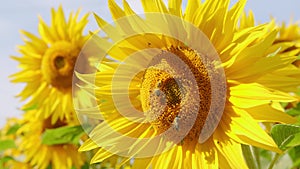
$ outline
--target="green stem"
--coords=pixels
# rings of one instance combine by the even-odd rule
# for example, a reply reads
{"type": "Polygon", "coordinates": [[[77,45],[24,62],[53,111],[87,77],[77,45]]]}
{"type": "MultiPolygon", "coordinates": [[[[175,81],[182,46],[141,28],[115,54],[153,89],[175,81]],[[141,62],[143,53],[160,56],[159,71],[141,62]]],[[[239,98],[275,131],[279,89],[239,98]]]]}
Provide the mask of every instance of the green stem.
{"type": "Polygon", "coordinates": [[[242,151],[246,162],[249,168],[250,169],[257,169],[256,163],[255,163],[252,152],[251,151],[250,146],[246,145],[242,145],[241,148],[242,146],[242,151]]]}
{"type": "Polygon", "coordinates": [[[91,164],[91,168],[93,169],[97,169],[97,168],[95,164],[91,164]]]}
{"type": "Polygon", "coordinates": [[[89,162],[89,168],[92,169],[97,169],[95,165],[96,164],[90,164],[91,160],[93,156],[93,155],[92,151],[88,151],[86,152],[85,152],[87,159],[88,164],[89,162]]]}
{"type": "Polygon", "coordinates": [[[254,153],[254,157],[257,163],[257,168],[260,169],[261,169],[260,154],[259,148],[253,146],[252,149],[253,147],[253,153],[254,151],[253,155],[254,153]]]}
{"type": "Polygon", "coordinates": [[[272,160],[268,168],[268,169],[272,169],[277,161],[281,155],[277,153],[276,154],[272,160]]]}

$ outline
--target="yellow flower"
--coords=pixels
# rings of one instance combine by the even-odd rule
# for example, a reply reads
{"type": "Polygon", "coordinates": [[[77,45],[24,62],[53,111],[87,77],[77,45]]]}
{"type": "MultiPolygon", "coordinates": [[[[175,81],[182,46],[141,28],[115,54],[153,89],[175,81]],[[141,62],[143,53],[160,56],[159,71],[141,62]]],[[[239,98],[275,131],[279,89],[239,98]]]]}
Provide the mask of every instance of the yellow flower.
{"type": "MultiPolygon", "coordinates": [[[[257,80],[258,83],[264,83],[267,87],[276,88],[289,92],[294,91],[292,92],[296,92],[299,90],[298,87],[300,75],[300,69],[296,68],[295,66],[299,67],[300,61],[299,63],[300,47],[300,28],[298,24],[291,24],[287,27],[285,23],[283,23],[279,26],[275,24],[274,18],[270,23],[275,29],[279,29],[278,35],[277,35],[275,40],[272,45],[268,50],[268,53],[272,53],[268,56],[276,56],[274,55],[285,57],[283,56],[289,57],[298,56],[297,60],[293,62],[293,63],[286,67],[280,68],[269,74],[262,77],[257,80]],[[276,78],[276,83],[274,82],[276,78]]],[[[254,27],[255,23],[254,17],[252,12],[250,11],[248,15],[244,14],[240,22],[240,28],[244,29],[254,27]]]]}
{"type": "MultiPolygon", "coordinates": [[[[287,54],[299,56],[300,54],[300,27],[299,23],[290,24],[287,27],[285,23],[281,23],[283,24],[280,27],[279,36],[276,40],[275,43],[283,43],[290,44],[289,48],[287,48],[281,53],[287,54]]],[[[300,67],[300,62],[298,57],[298,60],[293,63],[295,65],[298,67],[300,67]]]]}
{"type": "Polygon", "coordinates": [[[35,111],[30,111],[25,114],[24,121],[21,128],[18,131],[18,133],[22,133],[22,139],[19,147],[18,148],[25,156],[25,162],[29,164],[33,167],[36,167],[40,169],[46,169],[50,164],[53,169],[69,169],[73,167],[78,168],[82,166],[84,162],[84,158],[82,154],[78,152],[78,147],[72,144],[68,144],[46,145],[42,143],[42,135],[46,129],[51,129],[61,127],[66,125],[65,121],[58,120],[55,124],[51,124],[51,118],[43,120],[32,118],[32,115],[34,115],[35,111]]]}
{"type": "Polygon", "coordinates": [[[12,76],[12,82],[19,83],[25,83],[26,85],[22,92],[18,95],[23,101],[28,100],[23,109],[37,108],[36,116],[43,119],[47,119],[51,114],[52,118],[52,123],[65,118],[70,121],[74,117],[71,93],[73,72],[75,63],[81,49],[87,38],[88,37],[82,35],[84,28],[88,21],[87,20],[88,15],[85,15],[78,21],[79,10],[75,15],[71,13],[68,20],[65,19],[64,13],[62,7],[59,7],[57,11],[52,8],[52,20],[49,26],[40,17],[39,30],[40,37],[25,31],[20,32],[24,35],[24,45],[19,46],[19,52],[23,55],[20,57],[11,57],[20,63],[19,66],[22,70],[12,76]]]}
{"type": "Polygon", "coordinates": [[[20,142],[20,139],[18,134],[17,133],[18,128],[21,126],[22,120],[15,118],[9,118],[11,119],[7,119],[5,126],[1,129],[0,134],[0,140],[3,141],[13,141],[15,145],[15,148],[13,145],[12,147],[5,150],[2,154],[4,156],[12,156],[16,157],[20,155],[21,153],[17,148],[20,142]]]}
{"type": "Polygon", "coordinates": [[[3,141],[3,139],[16,139],[17,136],[16,135],[12,128],[15,127],[16,127],[17,130],[17,128],[20,124],[21,122],[22,121],[16,118],[10,118],[6,120],[6,123],[3,128],[2,127],[0,133],[0,137],[3,141]]]}
{"type": "Polygon", "coordinates": [[[280,25],[280,32],[279,30],[280,35],[277,39],[277,41],[285,41],[298,42],[298,45],[296,46],[299,46],[300,40],[300,28],[299,23],[289,24],[288,27],[285,23],[282,23],[281,27],[280,25]]]}
{"type": "MultiPolygon", "coordinates": [[[[290,88],[293,87],[296,83],[297,85],[300,77],[300,68],[299,70],[300,64],[300,27],[299,23],[291,23],[287,25],[283,23],[277,27],[279,27],[279,34],[275,41],[273,45],[274,47],[277,46],[281,46],[281,49],[277,51],[280,55],[287,56],[293,56],[293,55],[297,56],[297,60],[295,60],[292,64],[294,65],[290,65],[288,69],[292,69],[296,70],[292,72],[287,72],[285,71],[286,69],[279,70],[275,73],[281,76],[277,79],[280,79],[279,82],[286,85],[286,89],[287,89],[294,92],[299,93],[299,88],[290,88]]],[[[298,101],[296,102],[290,103],[284,108],[288,109],[294,107],[297,105],[298,101]]],[[[269,78],[275,78],[273,77],[275,76],[271,77],[269,78]]]]}
{"type": "Polygon", "coordinates": [[[240,1],[229,9],[229,0],[220,1],[208,0],[203,3],[197,0],[189,0],[185,12],[181,11],[181,1],[169,0],[168,7],[160,0],[155,1],[141,0],[146,14],[138,18],[125,0],[123,10],[113,0],[109,0],[109,6],[115,23],[111,25],[107,24],[104,20],[96,16],[98,24],[110,39],[94,36],[84,51],[98,51],[97,55],[110,55],[98,65],[94,83],[93,75],[78,74],[79,78],[90,85],[85,90],[95,95],[97,105],[101,113],[97,113],[97,109],[78,111],[91,119],[102,119],[102,123],[98,124],[89,135],[90,139],[85,142],[80,150],[85,151],[101,147],[92,160],[93,163],[101,162],[114,154],[122,155],[128,157],[125,161],[134,158],[133,167],[142,168],[247,168],[242,153],[241,144],[251,145],[274,151],[280,152],[273,140],[260,126],[259,122],[272,122],[293,123],[297,121],[283,112],[279,102],[290,102],[298,100],[284,91],[284,85],[277,82],[276,78],[264,81],[260,79],[284,68],[286,72],[294,72],[289,67],[296,57],[291,55],[285,56],[274,53],[272,46],[278,33],[272,24],[253,26],[243,24],[240,28],[238,24],[244,8],[245,0],[240,1]],[[98,50],[93,44],[100,45],[98,50]],[[201,31],[207,36],[202,36],[201,31]],[[276,86],[272,87],[273,82],[276,86]]]}
{"type": "Polygon", "coordinates": [[[30,165],[26,163],[21,162],[13,160],[9,160],[4,166],[5,168],[14,169],[31,169],[30,165]]]}
{"type": "Polygon", "coordinates": [[[0,159],[3,160],[4,158],[8,159],[1,162],[3,162],[1,167],[13,169],[29,169],[31,168],[29,164],[19,161],[19,159],[22,159],[23,155],[21,150],[19,149],[18,148],[20,144],[21,138],[20,140],[21,135],[16,133],[18,132],[17,131],[23,122],[22,120],[15,118],[11,118],[6,121],[6,122],[5,126],[1,129],[0,137],[0,141],[10,141],[14,142],[14,146],[10,146],[12,147],[6,149],[2,152],[0,154],[0,159]]]}

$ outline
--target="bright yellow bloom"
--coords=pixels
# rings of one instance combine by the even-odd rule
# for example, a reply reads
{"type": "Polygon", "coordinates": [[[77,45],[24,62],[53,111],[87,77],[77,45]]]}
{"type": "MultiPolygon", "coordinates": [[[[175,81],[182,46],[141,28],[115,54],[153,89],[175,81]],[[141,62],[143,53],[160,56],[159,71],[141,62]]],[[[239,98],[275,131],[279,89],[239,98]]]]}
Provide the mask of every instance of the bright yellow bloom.
{"type": "Polygon", "coordinates": [[[35,166],[40,169],[46,169],[50,164],[53,169],[69,169],[73,167],[78,168],[82,166],[84,162],[84,158],[81,153],[77,152],[78,148],[76,145],[68,144],[46,145],[42,143],[42,135],[47,129],[51,129],[61,127],[66,125],[65,121],[58,120],[55,124],[51,124],[51,118],[43,120],[39,120],[31,117],[34,115],[35,111],[30,111],[25,114],[24,121],[21,128],[18,131],[18,133],[22,133],[22,138],[19,148],[24,154],[26,158],[25,162],[30,164],[33,168],[35,166]]]}
{"type": "Polygon", "coordinates": [[[286,41],[297,42],[297,46],[299,46],[300,40],[300,27],[299,22],[297,23],[287,25],[284,23],[283,22],[281,26],[280,27],[280,32],[279,30],[280,35],[277,39],[277,41],[286,41]]]}
{"type": "MultiPolygon", "coordinates": [[[[274,19],[270,23],[274,28],[279,29],[278,35],[277,35],[275,40],[270,48],[268,49],[268,53],[273,53],[269,56],[276,56],[274,55],[285,57],[291,57],[300,55],[300,28],[298,24],[290,24],[288,27],[284,22],[281,26],[276,25],[274,19]]],[[[283,90],[288,92],[293,91],[293,92],[298,91],[298,87],[300,75],[300,70],[294,66],[299,66],[300,62],[298,57],[298,59],[288,66],[280,68],[269,74],[262,77],[257,80],[258,83],[264,83],[267,87],[276,88],[283,90]]],[[[252,12],[250,11],[248,17],[245,12],[241,20],[240,28],[243,29],[254,27],[255,23],[254,17],[252,12]]]]}
{"type": "MultiPolygon", "coordinates": [[[[287,25],[283,22],[279,27],[279,35],[276,39],[273,45],[276,46],[283,46],[278,53],[282,54],[280,55],[290,56],[294,55],[297,56],[297,60],[292,63],[294,64],[289,66],[289,70],[293,69],[296,71],[290,72],[286,72],[285,69],[280,70],[275,73],[282,76],[279,78],[281,83],[286,85],[286,88],[290,90],[292,89],[291,87],[295,84],[297,84],[300,78],[300,27],[299,22],[297,23],[291,23],[287,25]]],[[[298,102],[287,104],[289,105],[284,108],[288,109],[296,106],[298,102]]],[[[300,89],[296,88],[291,91],[296,91],[296,93],[299,93],[300,89]]]]}
{"type": "MultiPolygon", "coordinates": [[[[105,120],[95,127],[90,134],[91,139],[85,142],[81,149],[85,151],[101,147],[92,160],[93,163],[100,162],[108,158],[114,153],[134,159],[133,167],[142,168],[247,168],[242,155],[241,144],[251,145],[278,152],[280,151],[270,136],[260,127],[259,122],[271,122],[292,123],[297,121],[283,112],[278,102],[290,102],[298,100],[283,90],[285,86],[277,82],[276,72],[283,69],[290,74],[295,70],[290,68],[291,63],[295,61],[296,57],[292,55],[285,56],[278,54],[272,45],[279,31],[271,24],[251,26],[244,23],[239,27],[239,23],[246,1],[242,0],[229,9],[229,0],[220,1],[212,0],[207,0],[203,3],[198,0],[189,0],[185,13],[181,8],[181,1],[169,0],[168,7],[160,0],[154,1],[142,0],[145,16],[141,17],[131,16],[134,12],[125,1],[123,10],[113,0],[109,0],[109,6],[116,24],[110,26],[102,19],[96,16],[97,22],[110,39],[95,37],[96,43],[110,56],[97,67],[95,92],[96,100],[99,105],[100,115],[95,110],[79,112],[93,118],[105,120]],[[202,36],[189,23],[202,31],[208,39],[202,36]],[[274,75],[274,79],[260,80],[268,75],[274,75]],[[147,12],[159,12],[154,14],[147,14],[147,12]],[[224,101],[225,105],[224,111],[222,105],[224,101]],[[219,54],[220,60],[215,58],[219,54]],[[155,140],[159,135],[161,139],[155,140]]],[[[86,82],[90,81],[90,87],[94,87],[92,76],[78,74],[81,79],[86,82]]],[[[88,92],[93,93],[93,88],[85,88],[88,92]]],[[[299,82],[293,86],[298,86],[299,82]]]]}
{"type": "Polygon", "coordinates": [[[52,8],[52,20],[49,26],[40,17],[39,30],[40,37],[25,31],[20,32],[24,35],[24,45],[19,46],[19,52],[23,55],[20,57],[11,57],[20,63],[19,67],[23,70],[11,76],[13,77],[12,82],[19,83],[25,83],[26,85],[22,92],[18,96],[23,100],[28,99],[28,102],[24,105],[23,109],[29,109],[33,108],[37,109],[36,116],[40,118],[45,119],[52,115],[52,123],[65,118],[70,121],[74,117],[71,93],[73,72],[75,63],[81,49],[87,38],[87,36],[83,36],[83,30],[88,21],[87,19],[88,15],[85,15],[78,21],[79,10],[75,15],[72,12],[66,21],[62,7],[59,7],[57,11],[52,8]]]}
{"type": "MultiPolygon", "coordinates": [[[[287,54],[299,56],[300,54],[300,27],[299,23],[290,24],[287,27],[285,23],[282,23],[282,24],[280,27],[279,37],[276,39],[275,43],[284,43],[291,44],[291,46],[283,51],[282,53],[287,54]]],[[[298,57],[298,60],[294,62],[294,66],[295,65],[298,67],[300,67],[300,62],[298,57]]]]}

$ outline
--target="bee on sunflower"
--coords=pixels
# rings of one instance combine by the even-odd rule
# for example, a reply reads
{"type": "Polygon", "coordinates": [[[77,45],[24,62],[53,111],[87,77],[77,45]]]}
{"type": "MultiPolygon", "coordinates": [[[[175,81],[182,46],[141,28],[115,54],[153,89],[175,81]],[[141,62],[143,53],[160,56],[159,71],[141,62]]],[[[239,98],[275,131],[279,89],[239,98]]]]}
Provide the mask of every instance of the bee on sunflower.
{"type": "MultiPolygon", "coordinates": [[[[278,54],[276,47],[272,46],[276,40],[278,30],[271,24],[253,25],[240,22],[246,1],[242,0],[229,8],[230,0],[218,1],[208,0],[204,2],[197,0],[188,0],[185,12],[181,7],[181,1],[169,0],[167,7],[161,0],[153,1],[141,0],[145,14],[138,17],[125,0],[122,8],[113,0],[109,0],[109,7],[115,22],[110,25],[97,15],[95,17],[102,31],[106,33],[107,38],[96,35],[88,42],[84,51],[99,58],[90,60],[99,61],[95,66],[95,74],[84,74],[77,73],[78,78],[90,86],[82,89],[90,93],[95,97],[94,107],[90,109],[78,110],[78,114],[101,123],[95,125],[89,135],[90,139],[85,142],[80,150],[85,151],[100,148],[93,158],[92,163],[100,162],[115,154],[127,157],[124,162],[133,159],[133,168],[248,168],[243,158],[241,145],[250,145],[277,152],[281,152],[269,134],[264,131],[258,123],[263,122],[295,123],[297,120],[283,112],[279,102],[291,102],[299,100],[287,92],[285,85],[276,81],[276,72],[284,69],[288,74],[296,71],[289,66],[296,60],[296,55],[289,55],[285,56],[278,54]],[[266,80],[260,80],[272,74],[275,78],[266,80]]],[[[299,81],[291,86],[292,89],[299,85],[299,81]]]]}

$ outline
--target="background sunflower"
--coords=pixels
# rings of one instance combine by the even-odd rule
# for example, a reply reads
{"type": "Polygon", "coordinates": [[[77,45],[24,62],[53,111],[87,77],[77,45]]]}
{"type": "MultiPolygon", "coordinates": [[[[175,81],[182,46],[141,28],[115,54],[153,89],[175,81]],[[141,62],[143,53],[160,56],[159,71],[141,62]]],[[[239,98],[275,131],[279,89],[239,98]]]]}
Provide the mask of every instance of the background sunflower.
{"type": "Polygon", "coordinates": [[[39,30],[40,37],[36,36],[26,31],[21,31],[25,38],[24,37],[25,44],[19,47],[19,52],[23,55],[20,57],[13,56],[12,58],[18,61],[20,64],[21,71],[11,76],[14,83],[25,83],[26,85],[22,92],[18,95],[23,101],[29,98],[29,99],[22,109],[37,109],[36,116],[44,120],[50,116],[53,124],[58,120],[62,120],[65,118],[68,120],[74,120],[75,116],[72,104],[71,93],[72,81],[74,66],[81,49],[88,37],[83,35],[82,36],[83,30],[87,23],[87,19],[88,15],[84,15],[81,19],[78,19],[79,11],[74,14],[71,13],[68,20],[65,19],[64,13],[62,7],[59,7],[57,11],[52,8],[52,19],[50,27],[40,17],[39,30]]]}

